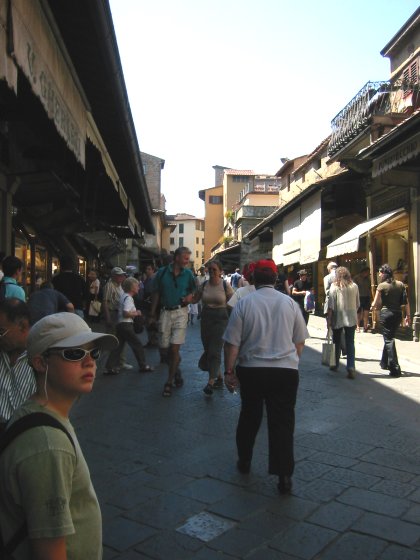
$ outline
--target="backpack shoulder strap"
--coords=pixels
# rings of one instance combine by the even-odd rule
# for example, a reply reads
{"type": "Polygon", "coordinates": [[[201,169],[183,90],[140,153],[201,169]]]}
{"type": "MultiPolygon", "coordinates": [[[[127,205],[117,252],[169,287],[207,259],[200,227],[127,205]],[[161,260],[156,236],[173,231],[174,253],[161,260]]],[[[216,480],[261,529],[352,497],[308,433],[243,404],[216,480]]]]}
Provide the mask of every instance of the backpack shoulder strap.
{"type": "Polygon", "coordinates": [[[76,448],[73,440],[67,429],[57,420],[52,416],[46,413],[40,412],[36,412],[27,415],[19,419],[10,426],[2,435],[0,441],[0,454],[20,435],[30,429],[35,427],[46,426],[52,427],[60,430],[65,433],[71,443],[74,450],[76,453],[76,448]]]}
{"type": "MultiPolygon", "coordinates": [[[[68,430],[56,419],[47,413],[40,412],[29,414],[19,419],[10,426],[2,435],[0,439],[0,454],[21,434],[35,427],[43,426],[47,426],[59,429],[64,432],[70,441],[77,456],[75,444],[68,430]]],[[[4,554],[11,556],[14,550],[27,535],[27,525],[25,521],[19,528],[7,544],[4,544],[2,536],[0,531],[0,558],[6,557],[4,554]]]]}
{"type": "Polygon", "coordinates": [[[227,284],[225,279],[223,279],[223,287],[226,294],[227,292],[227,284]]]}

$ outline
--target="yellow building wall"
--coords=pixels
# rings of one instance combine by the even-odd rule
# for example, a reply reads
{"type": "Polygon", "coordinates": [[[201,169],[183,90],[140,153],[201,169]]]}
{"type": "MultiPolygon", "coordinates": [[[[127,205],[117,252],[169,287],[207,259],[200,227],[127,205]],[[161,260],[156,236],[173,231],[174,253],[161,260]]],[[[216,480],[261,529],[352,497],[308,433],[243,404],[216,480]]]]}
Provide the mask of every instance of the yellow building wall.
{"type": "Polygon", "coordinates": [[[205,227],[204,260],[206,263],[211,257],[211,248],[218,243],[223,234],[224,214],[224,204],[210,204],[209,200],[210,196],[219,196],[223,198],[223,185],[205,190],[205,227]]]}

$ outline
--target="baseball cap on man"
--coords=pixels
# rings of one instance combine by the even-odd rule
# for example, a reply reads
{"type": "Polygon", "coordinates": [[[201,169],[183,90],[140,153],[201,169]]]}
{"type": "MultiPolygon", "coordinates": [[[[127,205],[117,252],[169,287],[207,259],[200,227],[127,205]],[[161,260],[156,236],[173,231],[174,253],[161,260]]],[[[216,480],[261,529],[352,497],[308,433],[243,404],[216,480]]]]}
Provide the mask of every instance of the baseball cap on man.
{"type": "Polygon", "coordinates": [[[27,340],[27,354],[28,360],[30,363],[34,356],[42,354],[52,348],[70,348],[77,347],[95,341],[97,347],[103,350],[112,350],[118,346],[118,339],[112,335],[101,333],[93,332],[84,320],[76,314],[67,312],[62,312],[43,317],[31,327],[27,340]]]}
{"type": "Polygon", "coordinates": [[[126,272],[120,267],[114,267],[111,271],[111,275],[126,275],[126,272]]]}
{"type": "Polygon", "coordinates": [[[299,276],[308,275],[307,270],[303,269],[302,268],[299,272],[298,270],[298,274],[299,276]]]}
{"type": "Polygon", "coordinates": [[[277,267],[274,261],[272,260],[267,260],[261,259],[263,260],[256,261],[254,264],[254,271],[256,271],[264,269],[268,269],[277,274],[277,267]]]}

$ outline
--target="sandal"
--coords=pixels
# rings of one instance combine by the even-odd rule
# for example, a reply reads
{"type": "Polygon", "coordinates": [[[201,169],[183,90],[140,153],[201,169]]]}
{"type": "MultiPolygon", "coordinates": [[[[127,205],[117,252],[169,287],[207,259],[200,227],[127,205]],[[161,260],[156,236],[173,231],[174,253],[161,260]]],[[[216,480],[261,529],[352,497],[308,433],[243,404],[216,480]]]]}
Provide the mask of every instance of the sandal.
{"type": "Polygon", "coordinates": [[[140,372],[153,372],[154,370],[154,368],[153,367],[149,365],[145,365],[144,367],[139,369],[140,372]]]}
{"type": "Polygon", "coordinates": [[[182,377],[180,371],[178,374],[178,371],[175,375],[174,382],[175,387],[178,388],[182,387],[184,383],[184,381],[182,377]]]}
{"type": "Polygon", "coordinates": [[[172,393],[172,387],[170,383],[165,383],[164,388],[162,395],[164,397],[171,397],[172,393]]]}

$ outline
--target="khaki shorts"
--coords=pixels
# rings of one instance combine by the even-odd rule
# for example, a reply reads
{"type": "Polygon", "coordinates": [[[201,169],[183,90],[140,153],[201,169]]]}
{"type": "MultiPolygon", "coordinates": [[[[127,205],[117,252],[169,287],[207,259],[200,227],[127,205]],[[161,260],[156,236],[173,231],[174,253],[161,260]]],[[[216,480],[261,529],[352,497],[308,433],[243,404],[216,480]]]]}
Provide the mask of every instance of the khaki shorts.
{"type": "Polygon", "coordinates": [[[184,307],[171,311],[162,309],[160,314],[159,325],[159,335],[160,339],[159,344],[161,348],[168,348],[172,344],[182,345],[185,341],[188,317],[188,307],[184,307]]]}

